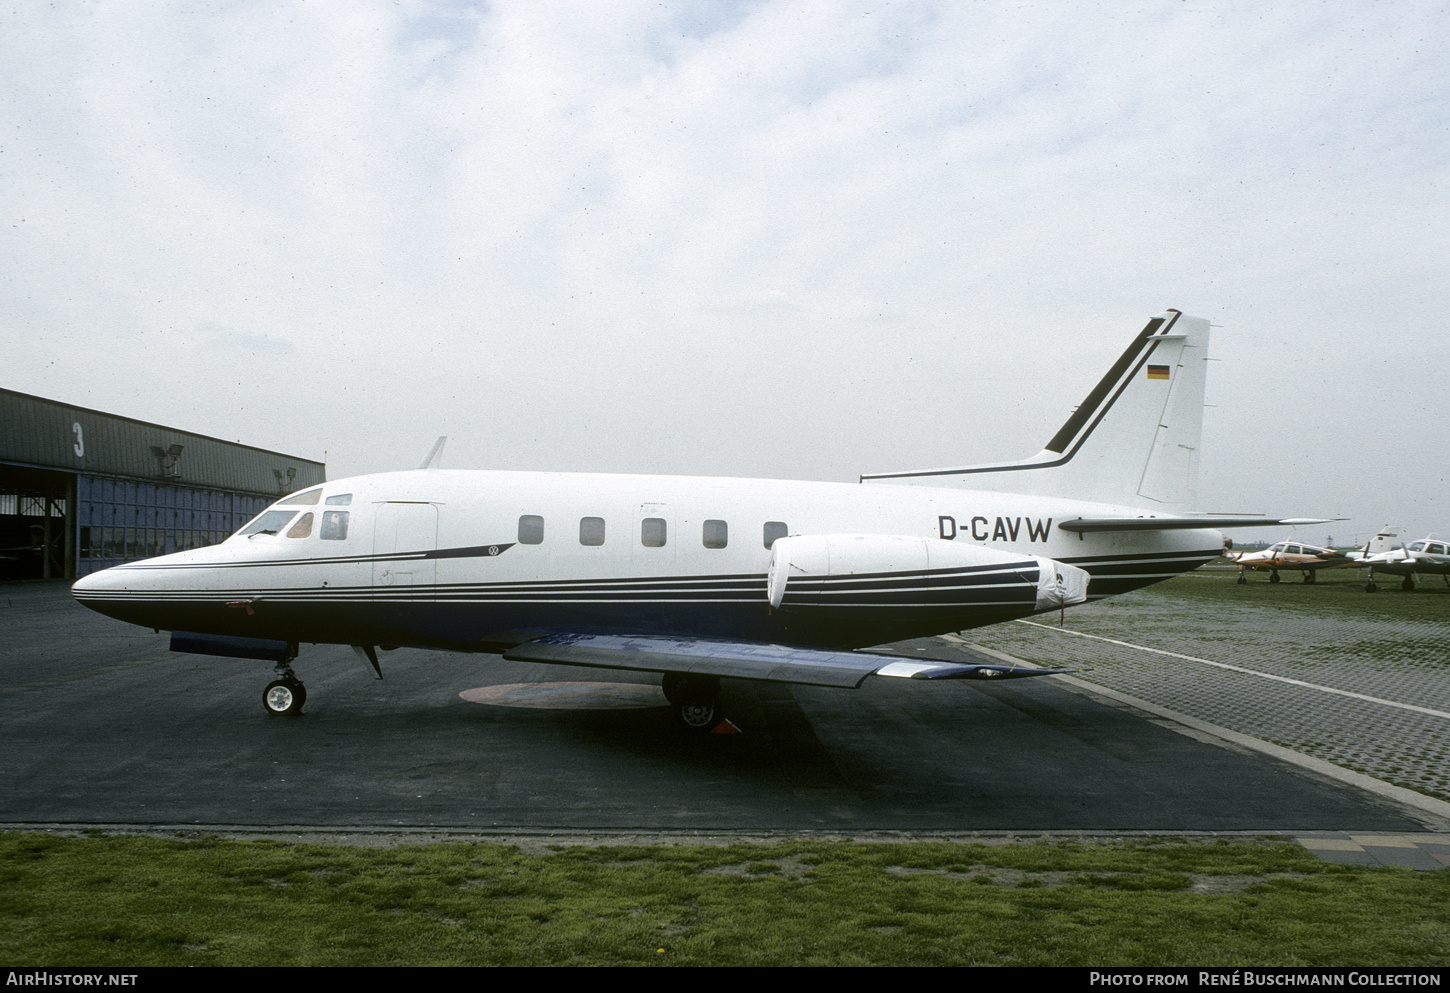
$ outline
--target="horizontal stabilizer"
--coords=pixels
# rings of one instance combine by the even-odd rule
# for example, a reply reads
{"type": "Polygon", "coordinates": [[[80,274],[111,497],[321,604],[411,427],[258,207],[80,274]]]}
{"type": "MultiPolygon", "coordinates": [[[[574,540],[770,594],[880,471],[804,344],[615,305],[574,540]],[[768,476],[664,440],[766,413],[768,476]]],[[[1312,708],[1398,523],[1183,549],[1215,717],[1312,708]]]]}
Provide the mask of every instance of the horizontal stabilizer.
{"type": "Polygon", "coordinates": [[[869,674],[919,679],[995,679],[1052,674],[1060,670],[1017,668],[997,664],[914,658],[855,651],[838,651],[757,643],[652,637],[557,633],[516,646],[503,653],[504,659],[582,666],[725,677],[843,688],[857,688],[869,674]]]}
{"type": "Polygon", "coordinates": [[[1268,526],[1295,526],[1321,524],[1344,519],[1281,519],[1251,516],[1247,517],[1213,516],[1176,516],[1164,517],[1080,518],[1061,522],[1057,526],[1064,531],[1086,533],[1210,529],[1268,526]]]}

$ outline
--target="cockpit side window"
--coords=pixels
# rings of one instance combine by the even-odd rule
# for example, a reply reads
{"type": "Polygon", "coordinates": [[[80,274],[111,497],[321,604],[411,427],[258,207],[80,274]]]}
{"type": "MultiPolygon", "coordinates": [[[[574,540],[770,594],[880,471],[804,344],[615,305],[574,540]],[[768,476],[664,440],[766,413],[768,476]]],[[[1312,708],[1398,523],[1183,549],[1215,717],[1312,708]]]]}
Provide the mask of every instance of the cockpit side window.
{"type": "Polygon", "coordinates": [[[1419,552],[1424,550],[1426,542],[1418,541],[1409,545],[1409,550],[1413,552],[1419,552]]]}
{"type": "Polygon", "coordinates": [[[294,494],[278,501],[274,506],[310,506],[318,503],[322,491],[320,487],[300,493],[294,494]]]}
{"type": "Polygon", "coordinates": [[[305,538],[311,535],[313,527],[314,516],[312,512],[306,512],[297,521],[288,531],[286,536],[289,538],[305,538]]]}
{"type": "Polygon", "coordinates": [[[348,532],[349,511],[324,511],[322,519],[320,535],[321,540],[346,540],[348,532]]]}

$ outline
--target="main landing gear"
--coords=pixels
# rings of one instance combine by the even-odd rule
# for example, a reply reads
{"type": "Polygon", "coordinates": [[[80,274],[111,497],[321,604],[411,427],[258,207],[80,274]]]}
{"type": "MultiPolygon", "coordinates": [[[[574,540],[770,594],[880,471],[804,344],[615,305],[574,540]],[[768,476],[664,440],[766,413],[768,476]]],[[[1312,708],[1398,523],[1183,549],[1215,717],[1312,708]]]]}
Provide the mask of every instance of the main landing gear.
{"type": "MultiPolygon", "coordinates": [[[[1401,590],[1408,592],[1414,591],[1417,587],[1417,576],[1413,573],[1405,575],[1401,583],[1401,590]]],[[[1377,591],[1377,586],[1374,580],[1374,573],[1372,568],[1369,573],[1368,580],[1365,588],[1366,592],[1372,593],[1377,591]]],[[[1445,576],[1447,587],[1450,587],[1450,576],[1445,576]]]]}
{"type": "Polygon", "coordinates": [[[263,693],[263,706],[268,713],[279,716],[295,716],[300,715],[306,700],[306,690],[304,684],[295,676],[289,661],[278,663],[277,668],[279,678],[268,684],[263,693]]]}
{"type": "Polygon", "coordinates": [[[696,732],[707,732],[720,723],[719,678],[710,676],[696,676],[679,673],[665,673],[662,679],[661,688],[666,698],[676,708],[676,719],[685,729],[696,732]]]}

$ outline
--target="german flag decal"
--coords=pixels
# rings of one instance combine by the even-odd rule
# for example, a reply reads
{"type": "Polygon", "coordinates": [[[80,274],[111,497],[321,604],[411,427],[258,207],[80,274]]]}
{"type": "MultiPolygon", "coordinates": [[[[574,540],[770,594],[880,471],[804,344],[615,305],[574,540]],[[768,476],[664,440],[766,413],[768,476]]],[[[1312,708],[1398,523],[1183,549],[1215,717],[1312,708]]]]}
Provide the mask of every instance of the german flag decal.
{"type": "Polygon", "coordinates": [[[1150,365],[1147,366],[1147,378],[1151,380],[1168,380],[1170,377],[1170,367],[1165,365],[1150,365]]]}

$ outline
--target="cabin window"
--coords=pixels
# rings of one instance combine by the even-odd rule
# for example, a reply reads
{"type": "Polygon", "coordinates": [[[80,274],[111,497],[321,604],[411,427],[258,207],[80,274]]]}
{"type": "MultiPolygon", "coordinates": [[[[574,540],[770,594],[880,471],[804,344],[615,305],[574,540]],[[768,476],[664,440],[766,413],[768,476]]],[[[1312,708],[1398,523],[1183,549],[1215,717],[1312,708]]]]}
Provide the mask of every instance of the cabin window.
{"type": "Polygon", "coordinates": [[[662,547],[666,545],[667,535],[667,529],[666,520],[659,518],[644,518],[641,523],[641,542],[646,547],[662,547]]]}
{"type": "Polygon", "coordinates": [[[333,506],[349,506],[351,501],[352,494],[348,493],[344,494],[337,494],[326,498],[325,504],[333,506]]]}
{"type": "Polygon", "coordinates": [[[302,515],[292,527],[287,531],[287,538],[307,538],[312,534],[314,516],[311,511],[302,515]]]}
{"type": "Polygon", "coordinates": [[[782,522],[769,521],[764,524],[763,535],[764,547],[770,549],[776,539],[788,536],[789,530],[787,525],[782,522]]]}
{"type": "Polygon", "coordinates": [[[276,535],[296,514],[296,510],[270,510],[261,514],[237,533],[242,536],[262,533],[276,535]]]}
{"type": "Polygon", "coordinates": [[[518,533],[518,541],[522,544],[541,544],[544,536],[544,520],[541,516],[533,515],[524,515],[519,518],[518,533]]]}
{"type": "Polygon", "coordinates": [[[580,519],[580,544],[586,546],[602,546],[605,541],[605,522],[603,518],[597,517],[585,517],[580,519]]]}
{"type": "Polygon", "coordinates": [[[726,548],[728,540],[728,526],[726,522],[721,520],[706,520],[703,524],[703,544],[705,548],[714,549],[726,548]]]}
{"type": "Polygon", "coordinates": [[[308,505],[307,506],[318,504],[322,488],[317,488],[289,496],[277,502],[276,506],[308,505]]]}
{"type": "Polygon", "coordinates": [[[345,511],[327,511],[323,513],[320,535],[321,540],[345,540],[348,534],[349,512],[345,511]]]}

